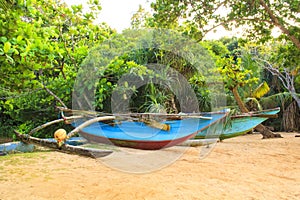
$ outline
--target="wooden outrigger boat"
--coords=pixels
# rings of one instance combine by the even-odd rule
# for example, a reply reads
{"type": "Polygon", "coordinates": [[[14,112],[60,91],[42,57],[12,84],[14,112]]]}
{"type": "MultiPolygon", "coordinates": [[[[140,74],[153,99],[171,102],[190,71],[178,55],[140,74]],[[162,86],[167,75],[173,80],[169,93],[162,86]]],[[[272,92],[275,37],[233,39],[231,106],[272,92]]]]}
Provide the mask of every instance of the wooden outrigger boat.
{"type": "Polygon", "coordinates": [[[228,121],[229,110],[218,112],[214,112],[182,115],[168,114],[146,113],[117,114],[109,116],[92,117],[87,115],[66,117],[43,125],[31,131],[29,135],[16,132],[17,137],[24,142],[44,146],[63,152],[74,153],[87,156],[98,157],[109,155],[113,151],[109,150],[92,149],[74,145],[70,139],[75,133],[79,133],[86,140],[93,143],[101,143],[138,149],[151,150],[155,150],[169,147],[180,144],[195,146],[209,144],[215,142],[215,139],[224,139],[239,136],[251,130],[261,123],[269,118],[276,117],[281,108],[277,108],[255,112],[251,112],[240,115],[232,116],[228,121]],[[55,140],[37,138],[30,136],[33,133],[47,126],[63,121],[73,120],[72,125],[76,128],[68,134],[63,145],[59,146],[55,140]],[[82,120],[87,117],[89,120],[82,120]]]}
{"type": "Polygon", "coordinates": [[[102,143],[131,148],[147,150],[156,150],[174,146],[196,136],[199,132],[203,132],[211,126],[220,123],[224,123],[229,113],[229,110],[219,112],[202,113],[194,114],[178,115],[168,114],[146,113],[140,114],[136,113],[123,115],[119,114],[114,116],[113,124],[103,121],[86,125],[80,120],[72,124],[78,128],[81,136],[87,140],[94,143],[102,143]],[[118,118],[122,118],[130,116],[130,120],[118,120],[118,118]],[[152,119],[156,119],[159,118],[159,121],[152,119]]]}
{"type": "Polygon", "coordinates": [[[208,145],[217,142],[217,141],[239,136],[244,134],[254,129],[258,125],[270,118],[276,118],[277,114],[280,110],[280,108],[273,108],[275,109],[270,109],[259,111],[246,113],[239,115],[230,116],[230,119],[225,122],[227,123],[221,124],[216,124],[215,126],[211,126],[210,128],[200,132],[193,138],[189,140],[182,143],[181,145],[186,146],[199,146],[208,145]]]}
{"type": "Polygon", "coordinates": [[[26,144],[32,144],[49,148],[60,152],[76,154],[92,157],[101,157],[106,156],[112,153],[112,150],[90,148],[74,145],[69,140],[77,133],[90,142],[97,143],[112,144],[118,146],[149,150],[155,150],[170,147],[178,144],[195,136],[199,131],[203,131],[212,125],[219,123],[223,123],[229,113],[228,109],[227,111],[196,114],[172,115],[174,114],[161,114],[145,113],[141,114],[137,113],[125,114],[121,114],[106,116],[95,117],[95,111],[91,116],[91,112],[82,111],[82,115],[76,115],[68,117],[63,116],[63,118],[48,122],[32,130],[27,134],[22,134],[15,130],[15,134],[19,140],[26,144]],[[55,124],[60,122],[71,122],[75,128],[63,138],[62,142],[57,140],[37,138],[30,135],[48,126],[55,124]],[[165,118],[165,120],[159,122],[153,119],[160,119],[165,118]]]}
{"type": "Polygon", "coordinates": [[[246,113],[239,115],[231,116],[229,121],[225,124],[223,129],[221,133],[220,132],[208,133],[207,130],[200,132],[196,135],[195,139],[199,139],[208,138],[208,137],[213,138],[215,135],[222,140],[225,139],[235,137],[241,135],[250,131],[258,125],[270,118],[274,118],[277,117],[277,114],[280,110],[280,108],[273,108],[275,109],[271,109],[253,112],[246,113]]]}

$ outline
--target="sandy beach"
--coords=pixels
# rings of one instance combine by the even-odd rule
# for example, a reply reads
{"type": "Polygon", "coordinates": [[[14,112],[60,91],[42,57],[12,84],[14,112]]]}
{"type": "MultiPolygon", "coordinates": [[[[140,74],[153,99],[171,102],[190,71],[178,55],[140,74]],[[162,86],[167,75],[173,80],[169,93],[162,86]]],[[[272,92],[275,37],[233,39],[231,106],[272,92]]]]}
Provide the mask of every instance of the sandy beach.
{"type": "Polygon", "coordinates": [[[95,159],[54,152],[41,152],[9,155],[0,157],[0,200],[22,199],[64,199],[68,200],[85,199],[111,199],[115,200],[122,199],[182,199],[186,200],[199,199],[300,199],[300,137],[295,137],[296,133],[281,133],[284,138],[263,140],[259,134],[242,136],[226,140],[216,144],[210,153],[203,159],[199,159],[199,153],[202,147],[189,147],[181,157],[171,164],[153,172],[139,174],[127,173],[112,168],[95,159]]]}

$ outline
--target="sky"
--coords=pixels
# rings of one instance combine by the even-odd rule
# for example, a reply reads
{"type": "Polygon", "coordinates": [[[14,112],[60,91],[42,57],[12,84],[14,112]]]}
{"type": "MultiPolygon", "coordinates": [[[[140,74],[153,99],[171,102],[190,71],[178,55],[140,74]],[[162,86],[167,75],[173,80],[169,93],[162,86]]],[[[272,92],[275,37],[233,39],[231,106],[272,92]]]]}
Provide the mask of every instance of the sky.
{"type": "MultiPolygon", "coordinates": [[[[99,22],[106,22],[111,28],[115,29],[120,33],[125,29],[130,27],[131,23],[131,18],[138,9],[140,5],[147,10],[150,10],[150,4],[156,0],[100,0],[100,2],[102,9],[98,18],[96,21],[99,22]]],[[[205,39],[218,39],[224,36],[237,36],[241,35],[241,30],[237,30],[234,32],[230,33],[221,27],[214,31],[216,32],[211,32],[206,35],[205,39]]],[[[86,4],[87,0],[63,0],[70,5],[73,4],[86,4]]]]}
{"type": "MultiPolygon", "coordinates": [[[[119,32],[121,32],[125,29],[130,27],[131,23],[131,18],[136,11],[138,10],[140,4],[143,8],[150,9],[150,3],[155,0],[100,0],[100,2],[102,9],[97,20],[97,22],[106,22],[111,28],[115,29],[119,32]]],[[[87,1],[88,0],[65,0],[66,3],[71,4],[82,4],[84,5],[87,1]]]]}
{"type": "Polygon", "coordinates": [[[131,22],[131,18],[135,12],[139,10],[138,9],[140,4],[144,8],[150,9],[150,5],[151,1],[147,0],[100,0],[102,7],[102,11],[101,11],[99,16],[99,20],[107,23],[113,28],[120,32],[125,29],[130,27],[131,22]]]}

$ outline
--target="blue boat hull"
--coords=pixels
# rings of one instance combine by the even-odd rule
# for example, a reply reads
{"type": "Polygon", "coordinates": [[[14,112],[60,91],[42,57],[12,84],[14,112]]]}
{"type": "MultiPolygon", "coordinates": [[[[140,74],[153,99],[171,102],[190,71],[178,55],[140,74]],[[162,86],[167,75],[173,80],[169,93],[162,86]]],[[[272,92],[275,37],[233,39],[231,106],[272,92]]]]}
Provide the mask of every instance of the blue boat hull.
{"type": "MultiPolygon", "coordinates": [[[[152,127],[142,122],[124,121],[117,123],[113,126],[101,122],[90,125],[80,130],[80,135],[89,141],[97,143],[102,143],[131,148],[147,150],[155,150],[170,147],[176,145],[194,137],[198,133],[207,129],[211,126],[220,122],[223,122],[228,114],[228,112],[219,112],[217,113],[206,113],[200,116],[206,117],[210,117],[211,119],[192,118],[188,118],[180,120],[163,121],[163,123],[169,125],[170,130],[163,130],[152,127]]],[[[80,122],[74,125],[78,126],[83,122],[80,122]]]]}

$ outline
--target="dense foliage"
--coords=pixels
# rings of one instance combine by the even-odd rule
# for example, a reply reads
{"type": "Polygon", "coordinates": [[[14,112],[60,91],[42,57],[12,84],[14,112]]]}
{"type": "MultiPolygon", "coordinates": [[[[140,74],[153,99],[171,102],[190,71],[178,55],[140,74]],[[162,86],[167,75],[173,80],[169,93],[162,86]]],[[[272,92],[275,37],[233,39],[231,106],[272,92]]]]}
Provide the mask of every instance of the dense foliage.
{"type": "Polygon", "coordinates": [[[0,100],[1,124],[11,124],[14,126],[8,126],[2,125],[1,135],[11,133],[11,129],[16,126],[25,131],[52,118],[58,117],[54,111],[56,104],[54,97],[48,94],[43,88],[46,87],[54,93],[68,105],[71,106],[71,95],[74,82],[78,69],[81,63],[87,55],[89,48],[100,43],[114,33],[105,24],[99,25],[94,25],[93,22],[101,8],[97,0],[89,2],[89,12],[84,13],[82,5],[68,7],[65,3],[58,1],[29,1],[15,0],[1,4],[0,27],[1,25],[0,50],[0,83],[1,87],[0,92],[1,99],[0,100]]]}
{"type": "MultiPolygon", "coordinates": [[[[180,98],[185,95],[185,99],[190,98],[188,94],[183,94],[182,91],[192,91],[191,85],[195,91],[197,97],[199,102],[204,102],[203,98],[208,98],[207,90],[207,86],[203,77],[200,72],[204,72],[208,74],[208,69],[214,65],[213,61],[207,51],[201,45],[191,42],[189,38],[181,37],[183,36],[163,30],[157,31],[147,31],[127,30],[121,35],[117,35],[99,46],[93,49],[83,64],[88,72],[84,76],[91,78],[90,70],[97,68],[97,80],[100,79],[96,88],[96,109],[108,112],[112,111],[111,107],[117,109],[118,105],[110,105],[116,102],[112,98],[114,93],[120,95],[117,100],[126,102],[128,97],[130,106],[129,110],[136,112],[152,112],[156,111],[173,113],[177,113],[181,111],[188,111],[188,108],[184,108],[183,103],[189,104],[180,98]]],[[[195,108],[209,112],[211,106],[206,99],[206,103],[195,108]]],[[[80,88],[87,88],[95,82],[91,79],[90,82],[84,81],[88,85],[77,87],[80,88]]],[[[86,94],[87,97],[91,95],[86,94]]]]}

